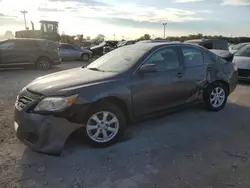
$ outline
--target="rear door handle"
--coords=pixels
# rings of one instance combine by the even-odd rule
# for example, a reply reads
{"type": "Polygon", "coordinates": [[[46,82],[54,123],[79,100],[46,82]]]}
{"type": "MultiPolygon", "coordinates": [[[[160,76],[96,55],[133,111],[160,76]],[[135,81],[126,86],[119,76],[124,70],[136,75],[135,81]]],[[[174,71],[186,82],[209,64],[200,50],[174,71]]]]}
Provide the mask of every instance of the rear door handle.
{"type": "Polygon", "coordinates": [[[184,74],[180,72],[176,74],[176,77],[180,78],[183,77],[184,74]]]}

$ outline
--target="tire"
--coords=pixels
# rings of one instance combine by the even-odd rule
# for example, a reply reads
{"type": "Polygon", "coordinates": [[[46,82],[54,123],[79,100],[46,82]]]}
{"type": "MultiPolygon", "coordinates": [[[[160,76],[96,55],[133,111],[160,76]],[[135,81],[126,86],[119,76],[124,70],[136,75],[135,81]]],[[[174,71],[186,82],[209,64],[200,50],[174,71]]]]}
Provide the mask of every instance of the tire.
{"type": "Polygon", "coordinates": [[[88,61],[89,59],[89,55],[87,54],[82,54],[81,59],[83,61],[88,61]]]}
{"type": "Polygon", "coordinates": [[[47,70],[51,68],[52,66],[51,61],[46,57],[42,57],[38,59],[36,63],[36,68],[40,70],[47,70]]]}
{"type": "Polygon", "coordinates": [[[207,109],[211,111],[218,111],[224,108],[227,102],[228,95],[228,91],[227,87],[223,84],[219,82],[215,82],[215,83],[210,84],[204,89],[203,94],[203,100],[207,109]]]}
{"type": "Polygon", "coordinates": [[[104,147],[109,146],[116,143],[124,136],[124,132],[126,125],[126,119],[123,112],[122,111],[118,106],[112,103],[108,102],[105,102],[94,105],[87,114],[85,118],[84,125],[84,133],[86,138],[89,143],[90,144],[95,147],[104,147]],[[104,117],[106,114],[106,118],[104,117]]]}

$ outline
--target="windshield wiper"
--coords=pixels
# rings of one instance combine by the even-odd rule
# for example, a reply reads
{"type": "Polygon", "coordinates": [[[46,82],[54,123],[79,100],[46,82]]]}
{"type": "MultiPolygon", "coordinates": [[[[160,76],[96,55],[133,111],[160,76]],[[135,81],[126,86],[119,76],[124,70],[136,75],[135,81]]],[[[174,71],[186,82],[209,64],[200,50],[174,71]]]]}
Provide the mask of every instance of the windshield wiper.
{"type": "Polygon", "coordinates": [[[95,71],[104,72],[106,72],[102,70],[97,68],[87,68],[87,69],[95,71]]]}

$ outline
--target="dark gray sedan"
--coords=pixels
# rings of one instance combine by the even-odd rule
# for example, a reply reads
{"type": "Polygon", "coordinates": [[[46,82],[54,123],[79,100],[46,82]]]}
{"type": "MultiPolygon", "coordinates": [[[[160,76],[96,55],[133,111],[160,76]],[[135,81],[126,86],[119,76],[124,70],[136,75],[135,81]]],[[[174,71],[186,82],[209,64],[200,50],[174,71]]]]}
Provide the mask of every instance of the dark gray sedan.
{"type": "Polygon", "coordinates": [[[128,122],[148,117],[157,114],[183,107],[188,104],[198,102],[203,102],[208,110],[217,111],[222,110],[227,102],[228,95],[235,90],[237,83],[237,73],[231,62],[228,62],[202,47],[196,45],[180,43],[144,43],[132,45],[117,49],[101,57],[86,67],[82,67],[53,74],[38,78],[25,87],[18,96],[15,105],[14,125],[19,139],[35,151],[50,153],[60,153],[69,135],[78,129],[82,129],[84,135],[91,144],[101,147],[115,143],[123,134],[128,122]]]}
{"type": "Polygon", "coordinates": [[[78,60],[87,61],[92,57],[92,53],[91,51],[86,49],[82,49],[81,47],[74,45],[63,43],[61,43],[60,46],[60,53],[62,60],[78,60]]]}

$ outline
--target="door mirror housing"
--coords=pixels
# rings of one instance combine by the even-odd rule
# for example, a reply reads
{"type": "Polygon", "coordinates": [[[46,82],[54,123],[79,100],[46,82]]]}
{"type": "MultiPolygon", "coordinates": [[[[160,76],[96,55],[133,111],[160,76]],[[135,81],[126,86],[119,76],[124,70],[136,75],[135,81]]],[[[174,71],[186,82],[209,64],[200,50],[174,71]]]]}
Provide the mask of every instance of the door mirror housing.
{"type": "Polygon", "coordinates": [[[154,64],[145,64],[141,66],[139,70],[139,73],[144,73],[142,74],[146,73],[149,73],[156,72],[156,65],[154,64]]]}

